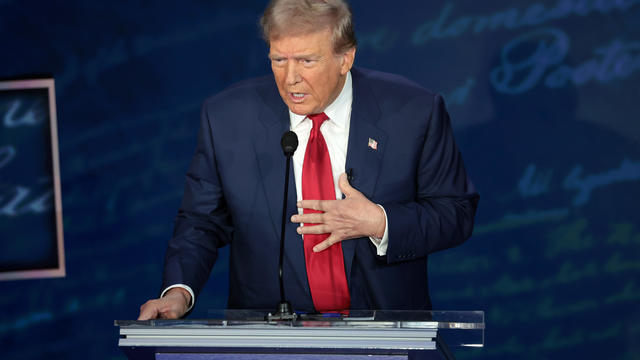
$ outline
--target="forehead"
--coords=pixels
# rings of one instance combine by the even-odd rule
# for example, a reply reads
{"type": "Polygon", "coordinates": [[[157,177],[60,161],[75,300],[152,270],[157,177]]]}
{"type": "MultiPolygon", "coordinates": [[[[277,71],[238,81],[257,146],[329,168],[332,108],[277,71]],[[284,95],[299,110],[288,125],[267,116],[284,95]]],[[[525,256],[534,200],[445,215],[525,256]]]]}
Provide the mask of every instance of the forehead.
{"type": "Polygon", "coordinates": [[[327,30],[319,31],[303,34],[297,34],[293,35],[287,34],[279,36],[276,38],[270,39],[270,53],[284,56],[288,56],[304,54],[317,54],[321,53],[332,52],[332,40],[331,31],[327,30]]]}

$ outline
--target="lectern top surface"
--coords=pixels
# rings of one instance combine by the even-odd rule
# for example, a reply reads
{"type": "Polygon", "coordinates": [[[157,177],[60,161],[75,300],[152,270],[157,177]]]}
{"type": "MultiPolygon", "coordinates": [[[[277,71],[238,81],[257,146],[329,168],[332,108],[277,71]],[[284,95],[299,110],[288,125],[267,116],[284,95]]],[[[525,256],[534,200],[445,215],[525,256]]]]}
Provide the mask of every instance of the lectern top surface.
{"type": "Polygon", "coordinates": [[[377,310],[353,311],[342,313],[318,313],[314,314],[298,313],[295,320],[273,320],[268,317],[270,311],[252,310],[210,310],[207,319],[186,319],[176,320],[158,319],[142,321],[126,320],[116,320],[115,325],[122,327],[140,326],[149,327],[183,326],[188,327],[244,327],[267,326],[303,327],[307,328],[320,327],[357,327],[380,328],[447,329],[484,329],[484,312],[480,311],[384,311],[377,310]]]}
{"type": "Polygon", "coordinates": [[[484,313],[480,311],[352,311],[342,313],[305,314],[297,313],[295,318],[287,317],[287,320],[273,320],[282,314],[271,314],[267,311],[251,310],[213,310],[208,313],[209,319],[187,319],[173,320],[161,319],[141,321],[117,320],[114,324],[120,328],[120,346],[166,346],[170,342],[174,346],[200,346],[205,343],[209,346],[214,343],[220,346],[229,346],[233,344],[252,347],[315,347],[349,348],[360,347],[382,349],[431,349],[436,348],[432,340],[441,334],[447,334],[449,346],[464,346],[481,347],[484,343],[484,313]]]}

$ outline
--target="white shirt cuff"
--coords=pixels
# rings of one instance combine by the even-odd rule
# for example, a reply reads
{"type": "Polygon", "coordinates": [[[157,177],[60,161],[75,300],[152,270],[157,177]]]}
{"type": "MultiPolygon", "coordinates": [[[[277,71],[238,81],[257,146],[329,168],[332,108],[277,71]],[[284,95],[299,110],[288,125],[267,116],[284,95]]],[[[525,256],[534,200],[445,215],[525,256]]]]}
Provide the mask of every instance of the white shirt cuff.
{"type": "Polygon", "coordinates": [[[388,243],[388,220],[386,212],[383,206],[377,204],[383,211],[385,218],[385,228],[384,233],[382,238],[369,237],[372,242],[376,247],[377,251],[376,252],[378,256],[385,256],[387,251],[388,243]]]}
{"type": "Polygon", "coordinates": [[[189,286],[182,284],[176,284],[168,287],[162,292],[160,297],[163,298],[167,291],[168,291],[173,288],[181,288],[187,290],[189,293],[191,298],[190,299],[189,305],[187,311],[187,312],[191,310],[193,308],[194,304],[194,298],[195,298],[194,294],[192,290],[189,286]]]}

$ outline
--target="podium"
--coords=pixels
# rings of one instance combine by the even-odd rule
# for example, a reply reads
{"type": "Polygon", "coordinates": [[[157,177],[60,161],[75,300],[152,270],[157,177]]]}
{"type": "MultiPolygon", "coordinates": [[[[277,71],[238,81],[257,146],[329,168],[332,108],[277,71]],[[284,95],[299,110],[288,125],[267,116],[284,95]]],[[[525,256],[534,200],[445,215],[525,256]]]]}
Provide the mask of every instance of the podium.
{"type": "Polygon", "coordinates": [[[341,360],[350,359],[383,360],[454,359],[449,347],[482,347],[484,343],[484,313],[480,311],[351,311],[347,314],[299,314],[296,320],[267,320],[267,312],[250,310],[209,311],[211,319],[197,320],[156,320],[138,321],[118,320],[114,322],[119,329],[119,346],[130,360],[248,360],[253,359],[318,360],[322,359],[341,360]]]}

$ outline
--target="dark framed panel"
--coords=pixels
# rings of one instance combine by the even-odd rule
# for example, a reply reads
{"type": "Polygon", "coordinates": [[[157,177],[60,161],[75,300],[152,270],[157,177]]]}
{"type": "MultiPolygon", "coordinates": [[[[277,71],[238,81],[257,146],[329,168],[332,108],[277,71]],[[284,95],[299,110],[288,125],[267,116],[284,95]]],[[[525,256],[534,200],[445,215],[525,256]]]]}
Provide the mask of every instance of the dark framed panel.
{"type": "Polygon", "coordinates": [[[0,280],[54,277],[65,277],[65,265],[59,161],[55,92],[54,80],[50,78],[0,81],[0,235],[0,280]]]}

